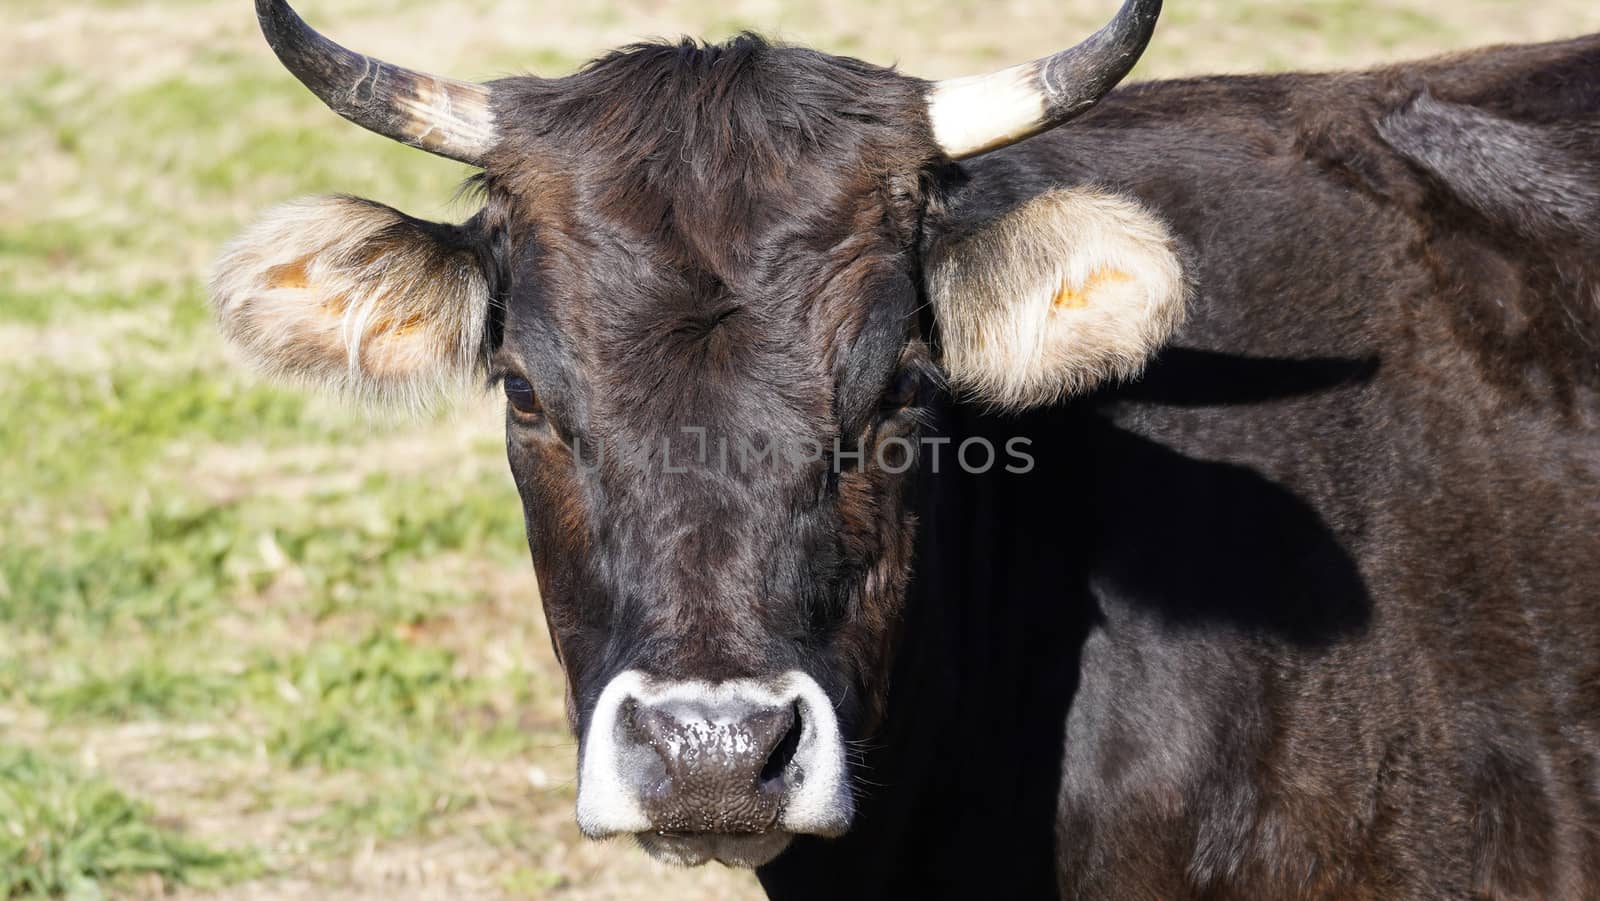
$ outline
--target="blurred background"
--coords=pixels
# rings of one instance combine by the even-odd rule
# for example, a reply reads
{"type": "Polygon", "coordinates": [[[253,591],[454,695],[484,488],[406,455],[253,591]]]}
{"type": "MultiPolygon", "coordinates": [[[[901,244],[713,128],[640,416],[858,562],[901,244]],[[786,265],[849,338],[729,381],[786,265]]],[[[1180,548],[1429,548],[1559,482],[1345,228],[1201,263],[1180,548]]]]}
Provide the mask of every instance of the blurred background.
{"type": "MultiPolygon", "coordinates": [[[[276,64],[245,0],[6,0],[0,15],[0,504],[0,896],[297,898],[498,897],[699,899],[755,897],[752,877],[722,869],[668,870],[625,844],[584,844],[572,824],[574,754],[491,397],[425,421],[386,421],[260,382],[228,362],[206,312],[204,282],[220,244],[260,209],[303,194],[349,191],[434,219],[463,219],[472,211],[453,199],[467,168],[379,139],[337,119],[276,64]]],[[[1116,0],[366,0],[306,0],[298,6],[313,25],[355,48],[405,65],[465,78],[564,73],[604,49],[641,38],[687,34],[716,39],[746,28],[933,77],[966,74],[1037,56],[1077,40],[1110,16],[1116,0]]],[[[1367,65],[1498,42],[1554,38],[1600,30],[1600,4],[1579,0],[1172,0],[1137,77],[1367,65]]]]}

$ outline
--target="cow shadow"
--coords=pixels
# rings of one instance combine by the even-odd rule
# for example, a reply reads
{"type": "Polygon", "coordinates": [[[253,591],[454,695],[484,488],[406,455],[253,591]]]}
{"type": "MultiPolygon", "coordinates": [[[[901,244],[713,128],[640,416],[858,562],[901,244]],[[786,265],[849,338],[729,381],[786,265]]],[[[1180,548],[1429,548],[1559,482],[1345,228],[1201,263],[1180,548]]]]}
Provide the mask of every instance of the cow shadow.
{"type": "MultiPolygon", "coordinates": [[[[1103,419],[1087,427],[1094,450],[1094,552],[1086,568],[1098,585],[1175,629],[1227,628],[1259,640],[1283,642],[1307,649],[1322,648],[1365,631],[1371,618],[1371,600],[1347,544],[1325,517],[1319,503],[1252,467],[1228,459],[1258,449],[1238,446],[1237,440],[1196,441],[1205,457],[1193,455],[1103,419]]],[[[1259,408],[1222,413],[1233,421],[1254,419],[1253,433],[1284,443],[1299,440],[1289,424],[1307,415],[1285,401],[1336,409],[1349,402],[1350,393],[1369,383],[1380,369],[1377,357],[1286,359],[1258,358],[1193,349],[1169,348],[1139,382],[1109,393],[1108,406],[1138,411],[1124,420],[1161,424],[1163,413],[1143,408],[1259,408]]],[[[1189,417],[1190,429],[1206,429],[1206,419],[1189,417]]]]}
{"type": "Polygon", "coordinates": [[[1102,467],[1095,487],[1095,532],[1088,539],[1096,554],[1088,569],[1096,589],[1135,609],[1156,617],[1169,628],[1199,630],[1222,628],[1270,643],[1285,643],[1312,651],[1364,632],[1370,621],[1371,602],[1356,565],[1327,522],[1298,496],[1246,466],[1188,458],[1157,443],[1111,428],[1097,440],[1099,457],[1119,465],[1102,467]]]}
{"type": "Polygon", "coordinates": [[[1381,368],[1378,356],[1357,358],[1319,357],[1288,359],[1252,357],[1193,348],[1167,347],[1139,379],[1101,394],[1117,401],[1183,407],[1227,407],[1267,403],[1320,394],[1336,389],[1358,387],[1371,381],[1381,368]]]}

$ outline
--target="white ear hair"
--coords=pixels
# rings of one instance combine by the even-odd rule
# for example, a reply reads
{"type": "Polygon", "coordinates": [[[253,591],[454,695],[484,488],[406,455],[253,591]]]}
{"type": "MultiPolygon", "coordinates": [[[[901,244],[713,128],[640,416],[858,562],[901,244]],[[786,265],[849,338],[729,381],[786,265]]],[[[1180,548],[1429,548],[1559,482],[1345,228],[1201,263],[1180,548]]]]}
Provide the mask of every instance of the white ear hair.
{"type": "Polygon", "coordinates": [[[1108,380],[1135,376],[1180,323],[1185,312],[1188,288],[1172,235],[1156,217],[1133,200],[1090,188],[1048,191],[934,253],[929,269],[929,287],[942,342],[943,362],[953,387],[997,406],[1016,409],[1048,403],[1108,380]]]}
{"type": "Polygon", "coordinates": [[[211,284],[212,303],[223,333],[255,363],[274,375],[330,387],[362,399],[419,406],[472,381],[484,368],[490,290],[476,255],[469,247],[446,240],[450,229],[421,222],[380,204],[352,197],[320,197],[293,202],[271,211],[233,240],[220,257],[211,284]]]}

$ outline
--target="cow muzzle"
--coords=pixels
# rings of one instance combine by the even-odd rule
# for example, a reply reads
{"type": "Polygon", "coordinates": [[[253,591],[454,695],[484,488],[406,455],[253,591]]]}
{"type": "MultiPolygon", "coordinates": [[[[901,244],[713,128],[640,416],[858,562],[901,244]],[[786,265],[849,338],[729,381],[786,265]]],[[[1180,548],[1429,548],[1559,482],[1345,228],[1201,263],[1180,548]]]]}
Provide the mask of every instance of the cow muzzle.
{"type": "Polygon", "coordinates": [[[853,812],[843,744],[832,704],[817,683],[804,673],[790,672],[770,680],[738,680],[719,682],[654,680],[631,669],[618,675],[602,690],[581,749],[577,818],[581,830],[592,839],[632,833],[650,854],[668,862],[692,866],[714,859],[733,866],[757,867],[776,857],[796,834],[839,835],[848,828],[853,812]]]}

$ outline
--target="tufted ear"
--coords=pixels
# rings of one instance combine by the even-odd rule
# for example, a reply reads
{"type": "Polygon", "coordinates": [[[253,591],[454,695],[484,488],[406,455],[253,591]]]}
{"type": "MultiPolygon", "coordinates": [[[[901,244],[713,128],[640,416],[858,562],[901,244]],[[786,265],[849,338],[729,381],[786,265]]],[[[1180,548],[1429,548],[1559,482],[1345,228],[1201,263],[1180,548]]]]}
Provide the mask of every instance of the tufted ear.
{"type": "Polygon", "coordinates": [[[997,406],[1016,409],[1049,403],[1107,380],[1135,376],[1183,318],[1188,290],[1173,238],[1163,224],[1135,201],[1093,189],[1069,189],[1044,193],[974,232],[935,249],[929,265],[929,288],[941,337],[944,367],[954,388],[997,406]]]}
{"type": "Polygon", "coordinates": [[[337,196],[306,199],[274,209],[232,241],[222,254],[211,283],[212,302],[223,333],[255,363],[272,374],[335,389],[363,399],[421,405],[481,374],[486,361],[490,289],[477,252],[463,228],[420,221],[386,206],[358,198],[337,196]]]}

